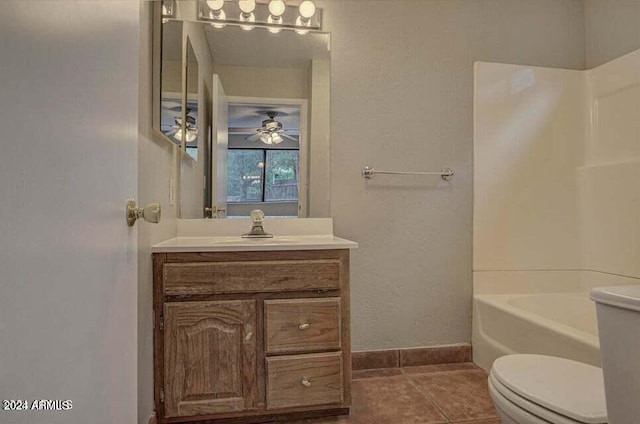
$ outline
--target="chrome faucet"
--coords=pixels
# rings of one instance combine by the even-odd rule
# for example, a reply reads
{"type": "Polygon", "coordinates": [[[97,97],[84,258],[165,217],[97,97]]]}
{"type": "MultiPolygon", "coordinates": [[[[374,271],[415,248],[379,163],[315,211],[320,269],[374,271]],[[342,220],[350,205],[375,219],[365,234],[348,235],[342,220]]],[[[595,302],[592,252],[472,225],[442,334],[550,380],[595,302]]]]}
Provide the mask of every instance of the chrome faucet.
{"type": "Polygon", "coordinates": [[[251,212],[252,226],[250,232],[242,235],[243,238],[272,238],[273,235],[265,232],[263,227],[263,223],[262,221],[264,217],[264,212],[258,209],[251,212]]]}

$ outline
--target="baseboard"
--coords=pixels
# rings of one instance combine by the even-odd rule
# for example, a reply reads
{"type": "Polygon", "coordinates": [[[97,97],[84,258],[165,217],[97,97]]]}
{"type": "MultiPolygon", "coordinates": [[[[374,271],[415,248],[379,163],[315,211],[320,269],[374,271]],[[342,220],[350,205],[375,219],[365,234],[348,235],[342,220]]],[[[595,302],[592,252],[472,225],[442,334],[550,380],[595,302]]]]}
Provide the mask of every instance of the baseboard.
{"type": "Polygon", "coordinates": [[[397,349],[385,350],[352,352],[352,369],[357,370],[387,368],[430,365],[452,363],[472,362],[472,349],[470,344],[458,344],[454,345],[434,346],[419,348],[397,349]]]}

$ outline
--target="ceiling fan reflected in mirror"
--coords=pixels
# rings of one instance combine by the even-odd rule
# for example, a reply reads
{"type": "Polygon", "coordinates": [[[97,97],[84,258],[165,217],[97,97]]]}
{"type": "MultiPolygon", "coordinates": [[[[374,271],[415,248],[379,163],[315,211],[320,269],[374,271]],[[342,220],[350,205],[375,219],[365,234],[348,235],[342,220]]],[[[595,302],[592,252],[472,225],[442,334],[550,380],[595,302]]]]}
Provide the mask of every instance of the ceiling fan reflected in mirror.
{"type": "Polygon", "coordinates": [[[249,141],[260,141],[265,144],[271,145],[281,143],[285,138],[293,141],[297,141],[297,139],[287,134],[285,128],[284,130],[281,122],[275,119],[280,114],[275,111],[266,111],[268,119],[262,121],[262,127],[256,129],[256,134],[244,138],[249,141]]]}
{"type": "MultiPolygon", "coordinates": [[[[188,115],[191,113],[191,109],[187,108],[186,111],[187,113],[185,127],[186,133],[185,142],[190,143],[197,139],[198,131],[196,124],[196,119],[192,116],[188,115]]],[[[182,121],[181,117],[177,116],[174,119],[175,124],[171,126],[175,130],[173,134],[170,134],[177,140],[181,142],[183,138],[182,127],[182,121]]]]}

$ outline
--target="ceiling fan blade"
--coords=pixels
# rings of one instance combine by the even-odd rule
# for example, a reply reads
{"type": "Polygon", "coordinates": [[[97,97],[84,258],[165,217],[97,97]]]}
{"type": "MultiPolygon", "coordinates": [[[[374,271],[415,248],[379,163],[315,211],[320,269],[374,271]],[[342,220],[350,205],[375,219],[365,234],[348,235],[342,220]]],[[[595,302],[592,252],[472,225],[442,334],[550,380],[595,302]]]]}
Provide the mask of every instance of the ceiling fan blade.
{"type": "Polygon", "coordinates": [[[261,129],[257,129],[256,127],[229,127],[228,130],[229,133],[242,134],[253,134],[257,132],[255,131],[261,131],[261,129]]]}
{"type": "Polygon", "coordinates": [[[257,141],[261,138],[260,137],[262,134],[258,132],[258,133],[255,134],[247,137],[246,136],[245,140],[250,141],[257,141]]]}
{"type": "Polygon", "coordinates": [[[280,136],[286,139],[288,139],[292,141],[298,142],[299,140],[297,138],[293,137],[285,132],[283,131],[284,132],[280,132],[280,136]]]}

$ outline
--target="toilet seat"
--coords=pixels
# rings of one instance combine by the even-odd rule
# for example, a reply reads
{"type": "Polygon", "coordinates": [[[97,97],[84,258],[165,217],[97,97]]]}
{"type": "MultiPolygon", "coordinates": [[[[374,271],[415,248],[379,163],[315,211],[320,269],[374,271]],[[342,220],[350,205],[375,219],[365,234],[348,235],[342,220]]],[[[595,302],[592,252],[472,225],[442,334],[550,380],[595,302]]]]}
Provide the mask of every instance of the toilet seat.
{"type": "Polygon", "coordinates": [[[502,409],[506,409],[511,415],[515,415],[522,419],[521,415],[526,415],[526,423],[532,423],[575,424],[586,424],[583,422],[577,421],[558,414],[548,409],[542,407],[518,395],[511,391],[490,375],[489,380],[489,390],[495,402],[498,402],[498,406],[502,409]]]}
{"type": "Polygon", "coordinates": [[[494,363],[489,378],[490,389],[494,390],[506,400],[520,409],[549,422],[556,424],[607,424],[607,419],[602,372],[600,368],[566,359],[540,355],[509,355],[499,358],[494,363]]]}

